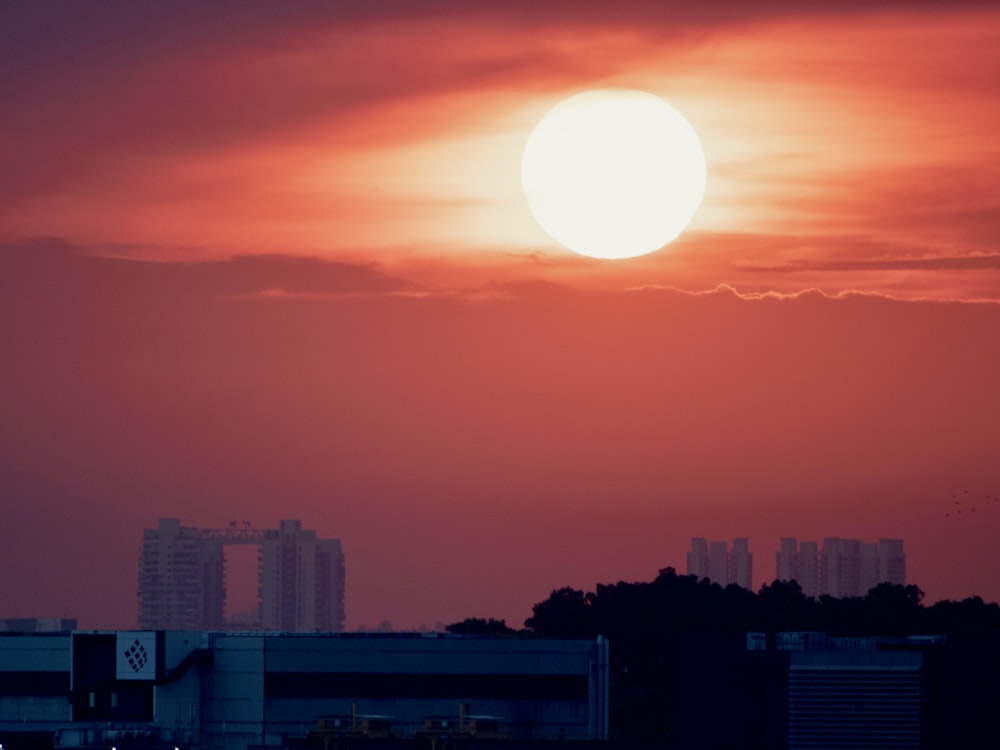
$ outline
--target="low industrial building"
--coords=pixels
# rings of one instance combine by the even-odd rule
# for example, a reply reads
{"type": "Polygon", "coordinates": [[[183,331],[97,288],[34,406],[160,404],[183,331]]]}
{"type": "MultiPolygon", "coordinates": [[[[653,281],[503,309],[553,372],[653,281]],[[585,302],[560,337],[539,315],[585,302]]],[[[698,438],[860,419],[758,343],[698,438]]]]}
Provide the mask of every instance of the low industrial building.
{"type": "Polygon", "coordinates": [[[982,737],[1000,737],[1000,682],[992,678],[1000,669],[1000,640],[995,633],[869,637],[833,636],[820,632],[734,633],[688,633],[682,643],[678,665],[678,727],[672,747],[681,750],[701,750],[705,748],[813,750],[847,750],[957,748],[983,747],[982,737]]]}
{"type": "Polygon", "coordinates": [[[608,738],[609,644],[602,638],[590,641],[469,637],[441,634],[376,634],[233,633],[186,631],[78,631],[58,634],[0,634],[0,742],[5,750],[42,750],[46,748],[178,748],[182,750],[232,750],[296,746],[334,747],[334,743],[350,738],[453,739],[463,735],[515,740],[608,738]]]}

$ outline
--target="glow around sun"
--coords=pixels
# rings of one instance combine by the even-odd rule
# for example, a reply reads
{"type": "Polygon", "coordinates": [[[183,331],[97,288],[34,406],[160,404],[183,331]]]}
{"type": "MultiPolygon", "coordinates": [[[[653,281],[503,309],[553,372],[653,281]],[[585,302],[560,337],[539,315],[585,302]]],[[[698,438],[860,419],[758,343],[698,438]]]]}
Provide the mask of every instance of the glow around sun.
{"type": "Polygon", "coordinates": [[[705,158],[698,136],[684,117],[662,99],[646,92],[624,89],[591,90],[563,100],[543,117],[531,134],[524,151],[521,170],[522,185],[532,213],[545,231],[561,244],[579,254],[597,258],[618,259],[640,256],[658,249],[673,241],[692,219],[702,199],[706,182],[705,158]]]}

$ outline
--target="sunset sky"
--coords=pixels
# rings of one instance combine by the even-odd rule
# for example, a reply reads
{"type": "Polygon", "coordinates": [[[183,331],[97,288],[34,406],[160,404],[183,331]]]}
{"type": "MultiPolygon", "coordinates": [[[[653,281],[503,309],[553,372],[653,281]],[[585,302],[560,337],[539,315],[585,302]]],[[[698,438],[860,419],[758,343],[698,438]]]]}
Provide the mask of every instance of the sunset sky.
{"type": "Polygon", "coordinates": [[[143,529],[168,516],[195,526],[224,526],[234,518],[271,528],[287,517],[343,541],[347,562],[347,628],[390,622],[399,629],[484,615],[519,625],[553,588],[649,578],[668,565],[683,572],[689,537],[750,537],[756,588],[773,578],[778,537],[904,538],[910,578],[934,600],[1000,593],[1000,247],[1000,11],[993,2],[672,2],[663,0],[307,2],[15,2],[0,9],[0,616],[77,616],[84,628],[135,625],[137,553],[143,529]],[[534,221],[520,184],[521,155],[534,125],[558,101],[590,88],[636,88],[664,98],[686,117],[701,139],[709,172],[704,202],[678,241],[648,256],[620,261],[586,259],[558,246],[534,221]]]}

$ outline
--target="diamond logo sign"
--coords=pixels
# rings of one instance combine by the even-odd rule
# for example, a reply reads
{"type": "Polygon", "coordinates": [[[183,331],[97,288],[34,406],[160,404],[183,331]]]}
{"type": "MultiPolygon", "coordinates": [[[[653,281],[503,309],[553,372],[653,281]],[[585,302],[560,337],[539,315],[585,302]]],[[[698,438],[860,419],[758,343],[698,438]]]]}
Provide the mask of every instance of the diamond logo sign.
{"type": "Polygon", "coordinates": [[[146,650],[140,641],[137,638],[130,647],[125,652],[125,656],[129,664],[136,673],[140,672],[145,665],[148,657],[146,650]]]}
{"type": "Polygon", "coordinates": [[[117,634],[117,643],[116,678],[120,680],[154,680],[156,673],[156,633],[151,631],[122,631],[117,634]]]}

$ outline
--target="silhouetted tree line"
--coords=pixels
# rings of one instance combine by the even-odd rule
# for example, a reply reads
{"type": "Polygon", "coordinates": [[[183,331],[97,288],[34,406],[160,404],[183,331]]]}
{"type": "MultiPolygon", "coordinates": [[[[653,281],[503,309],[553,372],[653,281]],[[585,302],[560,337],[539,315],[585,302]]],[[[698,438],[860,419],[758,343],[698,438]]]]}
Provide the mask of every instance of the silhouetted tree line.
{"type": "Polygon", "coordinates": [[[462,634],[591,638],[603,634],[617,643],[642,643],[689,631],[745,633],[751,631],[823,631],[833,635],[886,636],[916,634],[1000,633],[1000,605],[972,597],[959,601],[941,601],[929,607],[923,605],[923,592],[915,585],[878,584],[864,597],[840,598],[824,595],[814,599],[805,595],[796,581],[777,581],[763,585],[757,594],[736,585],[723,586],[691,575],[679,575],[668,566],[651,582],[600,584],[590,593],[567,587],[553,591],[547,600],[536,604],[522,631],[509,627],[504,620],[472,618],[447,626],[449,632],[462,634]]]}
{"type": "Polygon", "coordinates": [[[446,628],[454,633],[518,637],[595,638],[602,634],[611,640],[612,725],[620,735],[650,738],[672,724],[668,714],[677,704],[677,678],[681,647],[689,634],[728,634],[735,638],[749,632],[822,631],[835,636],[884,636],[934,634],[942,635],[1000,633],[1000,606],[975,597],[923,606],[923,592],[915,585],[878,584],[865,597],[837,598],[825,595],[815,599],[804,595],[797,582],[776,581],[764,585],[757,594],[736,585],[723,586],[694,576],[678,575],[673,568],[665,568],[653,581],[599,585],[590,593],[567,587],[553,591],[547,600],[535,604],[523,630],[511,629],[503,620],[471,618],[446,628]]]}

